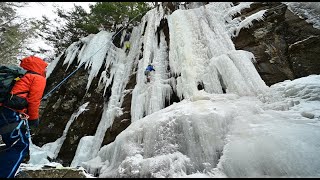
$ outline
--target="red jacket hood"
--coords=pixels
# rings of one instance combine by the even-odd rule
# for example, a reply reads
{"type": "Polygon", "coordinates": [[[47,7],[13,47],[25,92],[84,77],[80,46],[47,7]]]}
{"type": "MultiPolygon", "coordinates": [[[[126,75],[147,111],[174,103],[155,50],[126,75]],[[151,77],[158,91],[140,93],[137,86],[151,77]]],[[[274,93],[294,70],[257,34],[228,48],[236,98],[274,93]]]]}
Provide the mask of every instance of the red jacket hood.
{"type": "Polygon", "coordinates": [[[30,57],[23,58],[21,61],[21,62],[20,66],[26,70],[35,72],[45,77],[46,77],[46,71],[45,73],[46,68],[48,65],[44,60],[38,57],[34,56],[28,56],[30,57]]]}

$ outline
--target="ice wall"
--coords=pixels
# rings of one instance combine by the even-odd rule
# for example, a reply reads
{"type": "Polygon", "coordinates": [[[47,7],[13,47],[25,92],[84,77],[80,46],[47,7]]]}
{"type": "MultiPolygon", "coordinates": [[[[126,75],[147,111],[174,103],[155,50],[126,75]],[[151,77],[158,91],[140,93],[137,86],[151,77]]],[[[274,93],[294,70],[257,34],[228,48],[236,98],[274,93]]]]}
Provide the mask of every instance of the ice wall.
{"type": "Polygon", "coordinates": [[[179,76],[177,79],[177,91],[180,98],[188,98],[198,92],[197,86],[200,82],[204,84],[204,90],[213,93],[222,93],[224,88],[227,93],[235,93],[241,95],[257,95],[266,91],[266,85],[260,77],[253,65],[254,60],[254,56],[247,51],[236,51],[228,30],[232,29],[230,26],[238,30],[244,27],[255,18],[261,18],[261,14],[265,11],[258,12],[258,15],[252,15],[250,19],[246,19],[242,22],[228,24],[229,16],[242,9],[237,6],[244,8],[249,6],[238,5],[233,7],[230,3],[216,3],[211,3],[203,7],[187,10],[178,10],[168,17],[170,33],[170,50],[169,55],[171,71],[179,76]]]}
{"type": "MultiPolygon", "coordinates": [[[[196,170],[212,169],[216,166],[223,144],[222,140],[226,134],[227,125],[233,118],[233,112],[237,110],[230,102],[229,110],[224,111],[220,114],[209,108],[210,103],[199,109],[192,105],[191,109],[195,108],[195,113],[190,113],[190,109],[175,111],[178,115],[168,115],[169,119],[158,115],[152,118],[148,116],[160,112],[165,106],[165,101],[169,99],[174,90],[181,99],[185,99],[181,106],[188,101],[200,101],[197,105],[202,106],[201,100],[209,100],[213,97],[219,99],[220,95],[225,99],[246,96],[258,96],[267,91],[267,87],[253,66],[254,58],[252,53],[246,51],[236,50],[231,39],[232,33],[248,26],[253,19],[261,19],[264,11],[258,12],[241,23],[241,20],[232,21],[231,16],[242,9],[248,7],[248,3],[234,6],[229,2],[215,2],[198,8],[187,10],[176,10],[172,15],[165,15],[162,6],[151,10],[143,17],[141,23],[133,29],[130,41],[131,49],[128,55],[124,54],[124,49],[118,48],[111,44],[111,33],[103,32],[80,39],[83,45],[80,49],[80,42],[74,43],[67,50],[65,64],[71,65],[78,53],[78,65],[84,64],[86,69],[90,69],[88,83],[86,88],[89,89],[92,79],[97,76],[100,69],[104,68],[98,83],[105,85],[105,90],[112,85],[109,101],[104,104],[104,109],[101,120],[94,136],[86,136],[81,139],[75,156],[72,162],[72,166],[84,165],[92,173],[101,173],[101,177],[126,176],[130,177],[135,176],[135,160],[145,161],[136,167],[141,169],[138,176],[148,176],[152,172],[154,177],[179,177],[184,176],[189,172],[195,173],[196,170]],[[119,116],[123,113],[121,108],[124,96],[128,90],[124,89],[134,71],[136,75],[136,85],[132,91],[131,124],[129,130],[120,134],[114,143],[100,148],[107,130],[112,124],[115,117],[119,116]],[[165,40],[165,35],[160,31],[160,38],[158,43],[157,30],[161,19],[167,19],[169,24],[170,48],[165,40]],[[147,84],[144,72],[146,67],[149,63],[153,64],[156,71],[151,73],[151,82],[147,84]],[[203,91],[198,90],[198,84],[203,84],[203,91]],[[208,110],[207,108],[211,110],[206,113],[202,114],[199,112],[208,110]],[[147,124],[141,127],[140,120],[147,124]],[[177,75],[177,80],[170,76],[177,75]],[[211,140],[216,143],[213,148],[211,140]],[[210,126],[210,130],[203,128],[210,126]],[[228,95],[223,95],[224,90],[228,95]],[[210,163],[204,163],[207,159],[210,163]]],[[[260,111],[255,107],[246,111],[260,111]]],[[[179,108],[181,105],[171,105],[179,108]]]]}

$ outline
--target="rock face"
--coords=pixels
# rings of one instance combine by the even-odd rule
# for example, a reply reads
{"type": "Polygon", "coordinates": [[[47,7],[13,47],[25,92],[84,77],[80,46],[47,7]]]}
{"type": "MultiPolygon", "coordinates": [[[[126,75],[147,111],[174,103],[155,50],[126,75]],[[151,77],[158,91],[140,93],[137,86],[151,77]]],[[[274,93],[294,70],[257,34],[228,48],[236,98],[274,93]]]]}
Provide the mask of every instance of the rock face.
{"type": "Polygon", "coordinates": [[[265,17],[263,21],[255,21],[251,27],[241,30],[238,36],[233,39],[236,49],[240,49],[252,52],[255,55],[257,62],[256,66],[257,70],[267,85],[271,85],[288,79],[292,80],[312,74],[318,74],[320,71],[320,62],[318,59],[320,45],[319,40],[320,30],[313,28],[312,24],[307,23],[304,19],[301,19],[290,11],[285,4],[274,2],[270,2],[268,3],[254,3],[247,9],[245,9],[241,12],[241,16],[245,17],[261,10],[266,9],[265,17]]]}
{"type": "Polygon", "coordinates": [[[42,169],[40,170],[27,170],[19,172],[15,177],[16,178],[87,178],[84,174],[82,170],[70,169],[42,169]]]}
{"type": "MultiPolygon", "coordinates": [[[[313,74],[319,74],[320,70],[320,62],[318,59],[320,45],[319,37],[320,31],[289,11],[286,5],[278,2],[264,3],[253,3],[250,8],[243,10],[238,16],[246,16],[267,8],[264,21],[254,21],[251,27],[242,29],[237,37],[236,36],[233,40],[237,49],[245,50],[251,52],[255,55],[257,62],[255,65],[263,80],[269,85],[289,79],[293,79],[313,74]]],[[[104,104],[109,101],[110,91],[112,84],[108,87],[107,94],[103,96],[104,88],[98,86],[99,79],[102,69],[94,79],[91,84],[90,89],[86,90],[88,75],[87,71],[82,67],[49,97],[42,105],[40,125],[33,133],[32,139],[33,143],[40,147],[46,143],[53,142],[62,136],[66,126],[72,114],[77,112],[78,107],[85,103],[91,101],[87,107],[88,111],[83,112],[70,126],[64,142],[60,150],[58,156],[53,159],[59,162],[65,166],[69,166],[75,154],[80,139],[84,136],[94,135],[102,115],[104,104]]],[[[122,103],[123,114],[115,119],[113,125],[106,131],[102,145],[106,145],[114,141],[118,134],[128,127],[131,122],[131,112],[132,90],[136,84],[136,76],[134,70],[125,88],[126,94],[122,103]]],[[[53,71],[47,81],[46,93],[53,88],[77,68],[76,65],[77,59],[75,59],[71,69],[66,70],[67,65],[63,65],[62,63],[66,55],[63,55],[53,71]]],[[[169,29],[166,19],[162,19],[156,33],[164,32],[168,46],[170,49],[169,29]]],[[[166,107],[175,102],[179,102],[177,95],[173,93],[170,102],[166,102],[166,107]]],[[[114,40],[118,43],[121,32],[114,40]]],[[[176,10],[170,6],[168,12],[176,10]]],[[[120,44],[114,44],[119,48],[120,44]]],[[[143,58],[141,53],[139,59],[143,58]]]]}
{"type": "MultiPolygon", "coordinates": [[[[108,97],[103,97],[103,88],[98,87],[98,78],[96,78],[92,81],[92,85],[86,93],[86,87],[88,75],[87,71],[83,69],[79,69],[75,74],[65,81],[65,83],[55,91],[52,94],[47,100],[43,101],[45,107],[42,112],[39,128],[35,129],[32,137],[33,143],[39,146],[51,142],[53,142],[62,136],[66,126],[72,114],[77,112],[78,107],[87,102],[91,103],[85,108],[91,110],[84,112],[71,124],[63,144],[55,161],[65,162],[65,165],[69,165],[73,158],[78,144],[82,136],[94,135],[101,118],[104,102],[107,101],[108,97]]],[[[53,72],[54,76],[50,76],[47,81],[47,86],[45,92],[51,90],[66,77],[75,70],[76,66],[75,64],[71,65],[75,69],[70,69],[65,72],[66,66],[61,65],[63,61],[60,60],[53,72]]]]}

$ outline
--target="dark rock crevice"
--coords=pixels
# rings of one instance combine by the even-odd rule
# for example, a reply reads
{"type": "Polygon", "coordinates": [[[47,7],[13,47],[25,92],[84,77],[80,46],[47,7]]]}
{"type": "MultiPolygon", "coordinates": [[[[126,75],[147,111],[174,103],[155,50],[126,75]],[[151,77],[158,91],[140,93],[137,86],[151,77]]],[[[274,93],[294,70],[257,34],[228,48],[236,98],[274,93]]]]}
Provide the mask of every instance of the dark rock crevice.
{"type": "MultiPolygon", "coordinates": [[[[104,106],[104,102],[108,101],[109,97],[108,95],[102,97],[104,88],[102,84],[98,87],[99,78],[104,68],[101,68],[97,76],[93,79],[91,87],[84,95],[78,97],[83,97],[77,104],[81,105],[87,102],[89,102],[88,106],[86,107],[87,111],[82,112],[79,117],[75,119],[71,125],[65,140],[58,155],[57,159],[61,160],[64,166],[69,166],[74,158],[76,150],[80,140],[83,136],[90,136],[94,135],[102,117],[103,110],[104,106]]],[[[111,83],[107,89],[112,87],[112,83],[111,83]]],[[[78,106],[73,109],[77,109],[80,107],[78,106]]],[[[87,84],[85,82],[80,84],[87,84]]]]}
{"type": "Polygon", "coordinates": [[[158,46],[159,48],[161,31],[162,30],[165,36],[165,39],[167,43],[168,48],[170,45],[170,39],[169,32],[169,28],[168,24],[167,19],[161,19],[160,24],[157,28],[156,35],[157,33],[157,38],[158,46]]]}
{"type": "Polygon", "coordinates": [[[134,73],[130,76],[129,81],[125,88],[126,93],[121,107],[123,114],[120,116],[115,118],[111,127],[107,129],[102,145],[106,145],[114,141],[117,135],[119,134],[128,127],[131,123],[131,107],[132,95],[132,91],[134,88],[136,84],[136,73],[134,73]]]}

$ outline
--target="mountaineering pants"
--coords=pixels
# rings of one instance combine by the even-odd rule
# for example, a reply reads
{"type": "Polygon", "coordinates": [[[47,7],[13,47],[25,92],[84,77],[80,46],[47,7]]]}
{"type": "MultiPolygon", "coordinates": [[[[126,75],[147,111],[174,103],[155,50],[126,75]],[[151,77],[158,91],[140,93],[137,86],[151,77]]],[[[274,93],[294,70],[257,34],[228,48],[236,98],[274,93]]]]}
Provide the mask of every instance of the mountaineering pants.
{"type": "Polygon", "coordinates": [[[147,81],[148,82],[150,82],[150,71],[149,70],[145,70],[144,74],[146,75],[147,81]]]}
{"type": "MultiPolygon", "coordinates": [[[[29,151],[29,141],[27,131],[27,130],[23,125],[17,130],[12,131],[14,132],[10,132],[3,134],[1,134],[2,138],[3,141],[6,145],[5,149],[1,149],[0,152],[0,178],[14,178],[15,175],[20,165],[25,157],[29,151]]],[[[8,121],[21,121],[21,120],[18,113],[9,109],[5,108],[1,108],[0,113],[0,121],[2,121],[4,117],[8,121]]]]}

